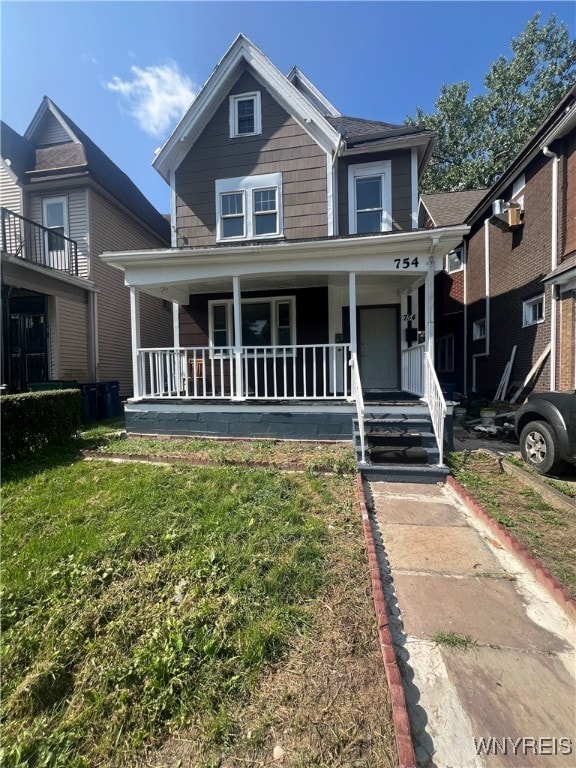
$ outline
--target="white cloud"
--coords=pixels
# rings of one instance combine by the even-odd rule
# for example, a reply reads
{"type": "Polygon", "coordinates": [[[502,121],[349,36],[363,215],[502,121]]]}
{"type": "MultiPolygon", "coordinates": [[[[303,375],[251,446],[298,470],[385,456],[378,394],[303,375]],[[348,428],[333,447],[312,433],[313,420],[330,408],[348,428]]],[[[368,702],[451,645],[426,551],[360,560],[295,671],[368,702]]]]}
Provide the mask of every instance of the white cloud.
{"type": "Polygon", "coordinates": [[[104,86],[109,90],[120,94],[128,111],[136,120],[140,128],[151,136],[162,137],[176,120],[180,118],[193,101],[198,89],[188,77],[182,74],[176,63],[160,66],[143,67],[131,66],[132,80],[124,80],[116,76],[104,86]]]}

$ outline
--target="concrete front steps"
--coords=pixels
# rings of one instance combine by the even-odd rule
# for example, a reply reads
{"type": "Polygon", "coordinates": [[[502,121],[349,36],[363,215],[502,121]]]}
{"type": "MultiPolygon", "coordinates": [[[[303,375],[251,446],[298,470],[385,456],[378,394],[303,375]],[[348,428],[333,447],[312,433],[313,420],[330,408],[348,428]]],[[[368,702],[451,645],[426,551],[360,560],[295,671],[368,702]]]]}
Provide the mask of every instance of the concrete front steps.
{"type": "Polygon", "coordinates": [[[366,450],[366,464],[361,463],[360,437],[357,418],[354,422],[354,437],[358,466],[366,479],[393,482],[416,482],[431,483],[444,482],[449,472],[447,467],[439,465],[439,452],[427,406],[421,403],[411,404],[402,407],[397,406],[384,412],[373,411],[366,413],[364,421],[366,450]]]}

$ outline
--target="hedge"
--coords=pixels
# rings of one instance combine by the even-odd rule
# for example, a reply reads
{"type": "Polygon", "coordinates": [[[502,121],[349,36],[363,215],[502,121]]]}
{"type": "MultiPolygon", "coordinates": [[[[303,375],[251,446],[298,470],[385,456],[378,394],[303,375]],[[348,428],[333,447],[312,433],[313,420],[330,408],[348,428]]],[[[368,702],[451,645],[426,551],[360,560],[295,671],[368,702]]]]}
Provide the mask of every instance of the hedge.
{"type": "Polygon", "coordinates": [[[0,401],[2,424],[2,436],[1,451],[2,459],[11,460],[45,447],[61,442],[71,437],[80,428],[81,408],[81,391],[77,389],[43,391],[1,396],[0,401]]]}

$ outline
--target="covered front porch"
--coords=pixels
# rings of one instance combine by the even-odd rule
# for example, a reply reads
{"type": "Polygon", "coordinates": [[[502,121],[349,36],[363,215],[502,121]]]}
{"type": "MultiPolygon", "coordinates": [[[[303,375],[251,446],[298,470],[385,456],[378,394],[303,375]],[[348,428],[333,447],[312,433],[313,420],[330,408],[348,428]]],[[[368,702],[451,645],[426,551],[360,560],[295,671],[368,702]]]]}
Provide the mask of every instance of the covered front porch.
{"type": "MultiPolygon", "coordinates": [[[[131,294],[134,394],[127,411],[177,413],[213,414],[251,403],[267,412],[298,413],[305,405],[311,416],[302,421],[310,423],[336,410],[341,415],[355,414],[363,442],[365,400],[379,394],[385,403],[387,392],[414,399],[430,411],[437,436],[443,428],[445,404],[433,366],[434,332],[434,277],[445,255],[462,238],[458,227],[444,229],[314,241],[103,255],[104,260],[124,269],[131,294]],[[174,303],[174,346],[149,350],[140,345],[140,328],[145,321],[140,312],[141,291],[166,299],[174,303]]],[[[319,435],[311,428],[310,439],[319,435]]]]}

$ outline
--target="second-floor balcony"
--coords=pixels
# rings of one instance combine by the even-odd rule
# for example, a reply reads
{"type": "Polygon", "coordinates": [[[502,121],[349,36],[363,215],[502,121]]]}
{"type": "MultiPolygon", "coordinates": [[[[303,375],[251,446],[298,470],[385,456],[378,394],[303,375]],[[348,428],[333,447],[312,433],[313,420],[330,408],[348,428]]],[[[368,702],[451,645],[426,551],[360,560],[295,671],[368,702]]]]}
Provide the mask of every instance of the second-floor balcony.
{"type": "Polygon", "coordinates": [[[22,216],[8,209],[1,207],[1,252],[8,255],[39,266],[73,275],[78,277],[78,249],[76,241],[67,237],[57,230],[48,228],[22,216]]]}

